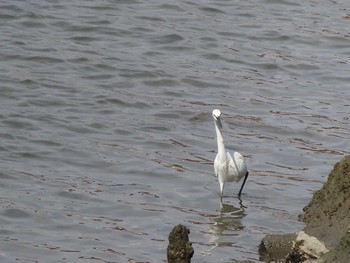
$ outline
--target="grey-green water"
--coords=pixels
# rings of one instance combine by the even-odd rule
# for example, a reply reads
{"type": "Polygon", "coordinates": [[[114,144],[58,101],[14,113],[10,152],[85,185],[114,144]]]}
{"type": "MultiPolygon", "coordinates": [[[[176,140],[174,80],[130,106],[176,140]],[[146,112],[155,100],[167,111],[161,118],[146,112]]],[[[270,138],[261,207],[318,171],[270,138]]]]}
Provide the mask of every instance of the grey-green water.
{"type": "Polygon", "coordinates": [[[258,261],[257,245],[266,233],[283,233],[295,231],[301,227],[297,216],[326,178],[333,164],[349,153],[350,123],[349,119],[350,95],[349,59],[350,55],[350,3],[346,1],[163,1],[109,0],[32,1],[5,1],[0,4],[0,139],[1,169],[0,262],[161,262],[166,260],[167,235],[175,224],[182,223],[191,229],[190,238],[196,251],[192,262],[229,262],[242,259],[258,261]],[[246,156],[251,175],[246,185],[242,199],[243,211],[237,198],[238,184],[226,185],[224,207],[220,208],[219,187],[213,172],[212,162],[216,148],[211,110],[219,107],[223,113],[224,137],[228,150],[238,150],[246,156]]]}

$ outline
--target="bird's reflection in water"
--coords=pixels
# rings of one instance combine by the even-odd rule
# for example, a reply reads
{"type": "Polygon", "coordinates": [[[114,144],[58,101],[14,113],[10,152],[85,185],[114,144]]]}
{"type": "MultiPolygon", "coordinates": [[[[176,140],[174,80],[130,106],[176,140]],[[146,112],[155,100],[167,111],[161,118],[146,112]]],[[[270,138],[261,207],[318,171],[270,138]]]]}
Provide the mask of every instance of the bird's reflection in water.
{"type": "Polygon", "coordinates": [[[201,252],[204,254],[211,254],[210,251],[217,247],[223,247],[227,246],[232,247],[236,243],[235,236],[238,236],[238,231],[244,229],[244,227],[242,224],[242,219],[246,216],[245,209],[246,208],[243,204],[241,199],[239,199],[239,207],[236,207],[230,204],[226,203],[220,203],[218,210],[218,216],[209,218],[210,221],[208,234],[209,238],[210,249],[201,252]]]}

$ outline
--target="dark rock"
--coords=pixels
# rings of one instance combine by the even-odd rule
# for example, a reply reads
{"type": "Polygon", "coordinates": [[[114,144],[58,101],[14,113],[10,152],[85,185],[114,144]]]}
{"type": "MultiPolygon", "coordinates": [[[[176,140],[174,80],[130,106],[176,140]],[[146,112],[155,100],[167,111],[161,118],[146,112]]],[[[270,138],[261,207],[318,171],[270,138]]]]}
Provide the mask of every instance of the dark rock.
{"type": "Polygon", "coordinates": [[[190,263],[194,252],[192,245],[189,241],[189,239],[188,235],[191,231],[186,227],[180,224],[175,226],[169,235],[169,244],[167,250],[167,257],[168,263],[190,263]]]}
{"type": "Polygon", "coordinates": [[[291,263],[297,263],[302,262],[306,260],[306,257],[301,253],[300,252],[298,249],[294,248],[292,248],[292,249],[288,254],[286,258],[286,262],[291,263]]]}
{"type": "Polygon", "coordinates": [[[268,235],[264,237],[259,246],[259,251],[260,259],[261,261],[265,261],[267,262],[276,259],[282,259],[286,257],[291,249],[293,244],[293,240],[295,239],[296,235],[294,234],[286,234],[282,235],[268,235]]]}

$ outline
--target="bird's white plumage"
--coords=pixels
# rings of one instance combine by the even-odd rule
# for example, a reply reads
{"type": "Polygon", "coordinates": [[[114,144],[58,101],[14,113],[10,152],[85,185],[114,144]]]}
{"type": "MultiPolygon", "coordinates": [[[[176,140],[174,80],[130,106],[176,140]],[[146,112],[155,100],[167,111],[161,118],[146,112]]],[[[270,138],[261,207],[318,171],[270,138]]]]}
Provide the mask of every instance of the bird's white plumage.
{"type": "MultiPolygon", "coordinates": [[[[225,148],[221,129],[222,127],[220,118],[221,114],[220,110],[214,109],[212,113],[214,119],[215,125],[216,134],[217,138],[218,152],[214,161],[214,168],[215,174],[218,178],[220,186],[221,194],[221,199],[222,199],[224,184],[227,182],[239,182],[241,178],[248,175],[247,166],[243,156],[237,151],[233,152],[233,158],[229,152],[226,152],[225,148]]],[[[240,191],[241,192],[243,185],[240,191]]]]}

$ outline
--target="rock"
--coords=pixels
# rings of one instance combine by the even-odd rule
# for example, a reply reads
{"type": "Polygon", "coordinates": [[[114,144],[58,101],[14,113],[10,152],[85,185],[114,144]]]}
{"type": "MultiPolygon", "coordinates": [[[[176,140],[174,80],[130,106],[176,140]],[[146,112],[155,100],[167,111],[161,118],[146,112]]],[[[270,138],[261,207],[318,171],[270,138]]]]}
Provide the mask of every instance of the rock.
{"type": "Polygon", "coordinates": [[[311,201],[304,209],[304,214],[300,216],[300,219],[306,223],[305,232],[324,241],[327,246],[332,247],[337,245],[350,224],[350,156],[347,156],[340,162],[335,165],[327,181],[324,185],[321,190],[315,192],[311,201]]]}
{"type": "MultiPolygon", "coordinates": [[[[304,209],[304,214],[298,217],[307,224],[302,232],[300,231],[294,241],[294,245],[286,257],[282,255],[285,254],[285,241],[282,234],[280,237],[273,237],[274,242],[267,242],[268,245],[264,244],[268,236],[262,241],[270,257],[261,259],[270,262],[280,262],[297,263],[301,262],[308,263],[314,262],[321,263],[350,263],[350,156],[346,156],[340,162],[336,164],[331,172],[327,181],[321,189],[315,192],[311,201],[304,209]],[[278,252],[280,245],[282,254],[278,252]]],[[[262,245],[260,244],[259,253],[262,245]]]]}
{"type": "Polygon", "coordinates": [[[167,257],[168,263],[190,263],[194,252],[192,245],[189,241],[189,239],[188,235],[191,231],[186,227],[180,224],[175,226],[169,235],[169,244],[167,250],[167,257]]]}
{"type": "Polygon", "coordinates": [[[329,251],[325,246],[323,242],[320,241],[315,237],[307,235],[304,231],[300,231],[297,235],[296,239],[293,245],[294,249],[296,246],[296,244],[298,244],[297,246],[301,252],[309,257],[316,258],[320,258],[321,256],[329,251]]]}
{"type": "Polygon", "coordinates": [[[268,262],[277,259],[284,259],[292,248],[293,242],[295,239],[295,234],[286,234],[284,235],[268,235],[264,237],[259,246],[259,250],[260,260],[268,262]]]}
{"type": "Polygon", "coordinates": [[[320,241],[315,237],[307,235],[304,231],[300,231],[297,235],[296,239],[293,245],[294,249],[295,248],[297,243],[300,251],[308,257],[316,258],[320,258],[321,256],[329,251],[325,246],[323,242],[320,241]]]}
{"type": "Polygon", "coordinates": [[[315,262],[315,259],[318,259],[323,255],[329,251],[325,246],[323,242],[320,241],[315,237],[307,235],[304,231],[300,231],[297,235],[295,241],[293,241],[293,247],[291,251],[286,258],[286,261],[291,263],[304,262],[315,262]]]}
{"type": "Polygon", "coordinates": [[[328,253],[323,256],[322,259],[324,263],[335,263],[333,262],[342,263],[349,263],[350,261],[350,224],[347,231],[337,246],[332,250],[328,253]]]}
{"type": "Polygon", "coordinates": [[[328,252],[328,250],[323,243],[316,238],[308,235],[305,232],[301,231],[295,234],[275,235],[268,235],[260,242],[259,248],[260,260],[263,261],[273,263],[288,262],[286,263],[313,262],[317,262],[313,259],[318,259],[324,254],[328,252]]]}

